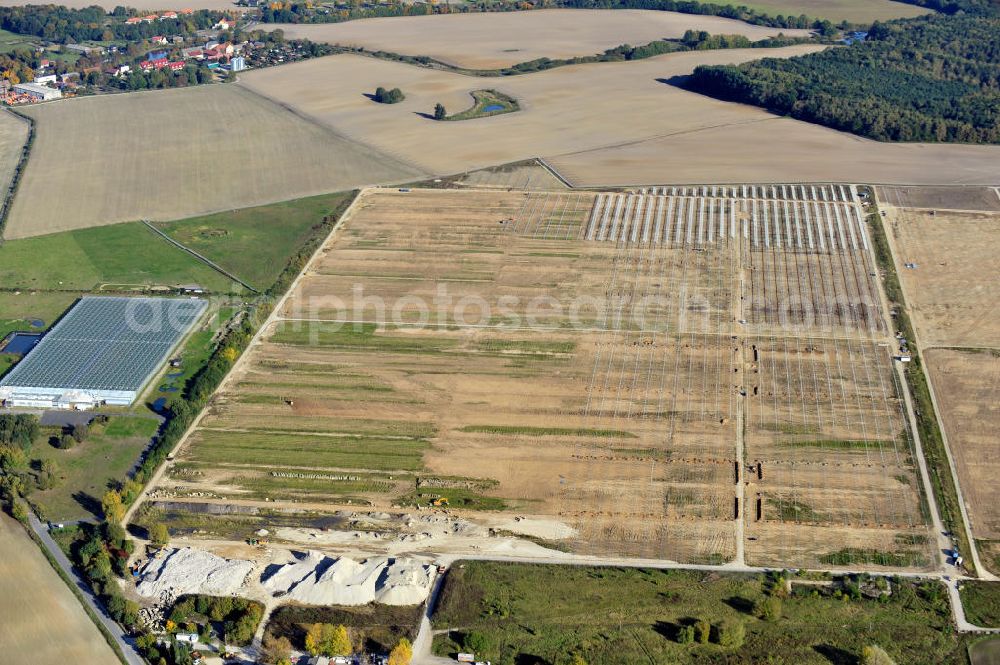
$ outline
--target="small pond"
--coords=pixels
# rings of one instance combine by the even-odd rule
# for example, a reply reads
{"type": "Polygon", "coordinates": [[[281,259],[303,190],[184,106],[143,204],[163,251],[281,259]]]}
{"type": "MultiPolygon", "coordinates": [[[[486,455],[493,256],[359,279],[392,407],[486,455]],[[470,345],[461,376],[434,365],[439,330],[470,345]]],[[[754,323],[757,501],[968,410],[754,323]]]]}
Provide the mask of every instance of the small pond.
{"type": "Polygon", "coordinates": [[[8,342],[0,350],[0,352],[21,355],[25,354],[32,350],[42,337],[40,333],[28,333],[16,332],[10,337],[8,342]]]}
{"type": "Polygon", "coordinates": [[[484,107],[484,112],[491,112],[504,110],[505,106],[498,104],[492,104],[484,107]]]}

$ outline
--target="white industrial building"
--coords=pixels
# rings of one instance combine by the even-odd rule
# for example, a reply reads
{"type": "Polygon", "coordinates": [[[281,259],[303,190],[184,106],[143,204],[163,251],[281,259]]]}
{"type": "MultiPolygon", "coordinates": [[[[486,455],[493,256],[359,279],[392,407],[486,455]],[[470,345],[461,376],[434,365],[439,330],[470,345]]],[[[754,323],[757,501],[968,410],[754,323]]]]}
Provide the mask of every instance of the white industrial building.
{"type": "Polygon", "coordinates": [[[62,98],[61,91],[41,84],[33,83],[21,83],[13,86],[13,90],[17,93],[27,95],[39,101],[44,101],[62,98]]]}

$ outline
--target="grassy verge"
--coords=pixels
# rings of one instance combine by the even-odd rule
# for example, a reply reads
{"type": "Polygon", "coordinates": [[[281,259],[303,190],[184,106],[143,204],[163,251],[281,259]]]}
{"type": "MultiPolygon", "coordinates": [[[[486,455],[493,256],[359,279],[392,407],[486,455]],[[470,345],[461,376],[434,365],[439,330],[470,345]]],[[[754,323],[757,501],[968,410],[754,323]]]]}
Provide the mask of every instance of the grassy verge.
{"type": "Polygon", "coordinates": [[[945,589],[940,583],[893,580],[891,595],[876,601],[857,593],[862,580],[840,580],[832,588],[796,587],[796,592],[781,601],[780,616],[772,621],[757,618],[753,605],[767,596],[772,584],[768,576],[684,571],[517,564],[474,561],[453,563],[447,575],[433,620],[435,629],[454,629],[435,638],[434,652],[445,657],[463,647],[466,634],[475,632],[481,645],[476,658],[497,663],[568,663],[575,653],[589,663],[858,663],[864,646],[881,645],[898,663],[923,664],[965,663],[965,648],[970,638],[953,631],[945,589]],[[717,625],[728,621],[742,624],[745,630],[745,644],[728,648],[714,643],[681,643],[683,630],[699,619],[717,625]]]}
{"type": "MultiPolygon", "coordinates": [[[[928,499],[936,501],[942,522],[957,540],[960,552],[969,552],[970,548],[950,465],[920,354],[916,346],[916,339],[893,258],[886,230],[877,211],[867,216],[867,220],[874,246],[876,258],[883,275],[884,288],[891,307],[895,313],[894,321],[897,328],[909,342],[911,362],[907,363],[904,371],[913,404],[917,427],[933,490],[933,496],[928,499]]],[[[974,563],[968,557],[964,563],[972,575],[976,574],[974,563]]]]}
{"type": "Polygon", "coordinates": [[[448,116],[444,120],[455,121],[467,120],[504,114],[519,111],[520,107],[516,99],[492,89],[471,91],[474,102],[473,106],[459,113],[448,116]]]}
{"type": "Polygon", "coordinates": [[[11,181],[0,205],[0,247],[4,241],[3,236],[11,205],[19,187],[22,175],[27,166],[35,135],[35,123],[32,118],[8,108],[8,111],[28,124],[29,130],[18,163],[15,168],[11,181]]]}
{"type": "Polygon", "coordinates": [[[1000,628],[1000,582],[974,581],[965,581],[961,583],[960,592],[967,620],[977,626],[989,628],[1000,628]]]}

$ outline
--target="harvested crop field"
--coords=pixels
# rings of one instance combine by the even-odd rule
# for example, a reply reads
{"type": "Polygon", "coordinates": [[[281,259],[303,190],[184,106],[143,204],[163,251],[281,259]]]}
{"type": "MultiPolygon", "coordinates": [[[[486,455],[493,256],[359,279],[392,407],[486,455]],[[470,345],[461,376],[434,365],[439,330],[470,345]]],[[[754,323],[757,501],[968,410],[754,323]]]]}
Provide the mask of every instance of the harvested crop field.
{"type": "Polygon", "coordinates": [[[66,586],[19,524],[5,514],[0,514],[0,641],[4,646],[4,661],[48,665],[60,665],[68,662],[91,663],[117,663],[118,659],[76,598],[66,586]]]}
{"type": "MultiPolygon", "coordinates": [[[[744,123],[723,123],[666,132],[649,140],[628,142],[596,149],[545,155],[550,164],[575,186],[586,187],[697,183],[708,182],[728,183],[749,181],[766,182],[870,182],[924,184],[992,184],[1000,180],[1000,146],[880,143],[789,118],[778,117],[762,111],[755,113],[736,105],[746,112],[744,123]]],[[[695,109],[703,101],[683,97],[676,100],[695,109]]]]}
{"type": "Polygon", "coordinates": [[[817,46],[799,46],[780,49],[744,49],[684,52],[639,61],[602,63],[562,67],[528,75],[501,78],[468,76],[350,54],[326,57],[280,67],[247,72],[238,84],[287,105],[351,138],[433,173],[452,174],[537,157],[612,145],[675,133],[755,121],[772,117],[759,110],[717,101],[678,89],[656,80],[689,73],[698,65],[736,63],[767,56],[782,57],[814,51],[817,46]],[[518,100],[520,112],[460,122],[436,122],[426,117],[439,101],[452,113],[471,106],[470,91],[493,88],[518,100]],[[390,105],[373,103],[366,96],[377,86],[402,88],[406,100],[390,105]]]}
{"type": "Polygon", "coordinates": [[[184,89],[82,98],[29,107],[22,110],[36,120],[36,136],[29,161],[13,204],[5,237],[20,238],[140,219],[169,220],[384,182],[411,179],[420,172],[343,138],[235,85],[211,85],[184,89]],[[105,155],[100,168],[81,168],[96,156],[105,155]],[[71,193],[64,196],[51,196],[54,191],[71,193]]]}
{"type": "Polygon", "coordinates": [[[1000,180],[1000,146],[884,144],[685,91],[663,81],[690,73],[697,65],[737,63],[764,57],[788,57],[811,52],[821,47],[808,45],[785,48],[682,52],[637,61],[584,64],[510,77],[474,77],[348,54],[322,58],[244,74],[239,83],[376,150],[436,174],[453,174],[542,156],[573,185],[587,187],[696,183],[865,181],[898,183],[993,184],[1000,180]],[[436,122],[426,117],[440,101],[450,113],[470,107],[470,91],[491,88],[518,99],[520,112],[461,122],[436,122]],[[364,96],[379,86],[401,88],[407,99],[388,105],[374,103],[364,96]]]}
{"type": "Polygon", "coordinates": [[[929,349],[925,353],[950,450],[954,457],[970,520],[973,534],[977,539],[1000,540],[1000,485],[995,481],[1000,469],[1000,446],[995,435],[1000,427],[1000,351],[929,349]]]}
{"type": "Polygon", "coordinates": [[[980,186],[974,187],[894,186],[876,187],[876,194],[879,200],[898,207],[957,210],[964,211],[1000,212],[1000,191],[995,187],[980,186]]]}
{"type": "Polygon", "coordinates": [[[891,200],[879,202],[887,213],[886,222],[894,243],[897,268],[921,344],[926,347],[941,346],[1000,347],[1000,324],[994,315],[994,307],[1000,295],[1000,280],[983,277],[998,274],[996,248],[1000,242],[1000,214],[918,210],[906,208],[893,208],[891,200]]]}
{"type": "MultiPolygon", "coordinates": [[[[22,155],[22,150],[29,134],[29,126],[27,122],[7,110],[0,114],[0,189],[5,195],[10,184],[22,155]]],[[[4,230],[0,228],[0,234],[4,230]]]]}
{"type": "Polygon", "coordinates": [[[309,25],[295,24],[267,26],[276,29],[283,29],[287,37],[418,56],[427,56],[460,67],[471,69],[501,68],[544,57],[558,59],[592,55],[625,43],[637,45],[664,39],[678,39],[689,29],[718,34],[741,34],[755,41],[782,33],[791,36],[809,36],[808,30],[770,28],[719,17],[646,10],[547,9],[521,12],[474,13],[368,19],[337,23],[309,25]]]}
{"type": "Polygon", "coordinates": [[[928,535],[886,340],[889,334],[853,187],[706,188],[681,192],[659,189],[640,194],[418,190],[367,190],[300,282],[261,341],[245,355],[155,492],[179,505],[206,500],[253,505],[377,511],[424,509],[443,496],[466,520],[487,520],[504,513],[561,525],[561,546],[582,553],[719,563],[735,559],[754,564],[914,569],[931,563],[928,535]]]}

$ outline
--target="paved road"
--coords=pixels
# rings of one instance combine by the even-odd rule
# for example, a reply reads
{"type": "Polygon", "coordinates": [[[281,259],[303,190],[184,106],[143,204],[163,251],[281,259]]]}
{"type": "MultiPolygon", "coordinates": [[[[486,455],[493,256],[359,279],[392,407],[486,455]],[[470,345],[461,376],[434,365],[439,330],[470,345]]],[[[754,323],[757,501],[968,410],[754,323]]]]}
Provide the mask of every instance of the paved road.
{"type": "Polygon", "coordinates": [[[124,633],[120,626],[106,615],[87,583],[72,565],[70,561],[49,534],[47,528],[34,515],[30,514],[30,525],[32,529],[61,568],[76,584],[81,591],[87,604],[110,634],[114,637],[126,659],[128,665],[145,665],[145,661],[137,655],[130,637],[124,633]]]}

